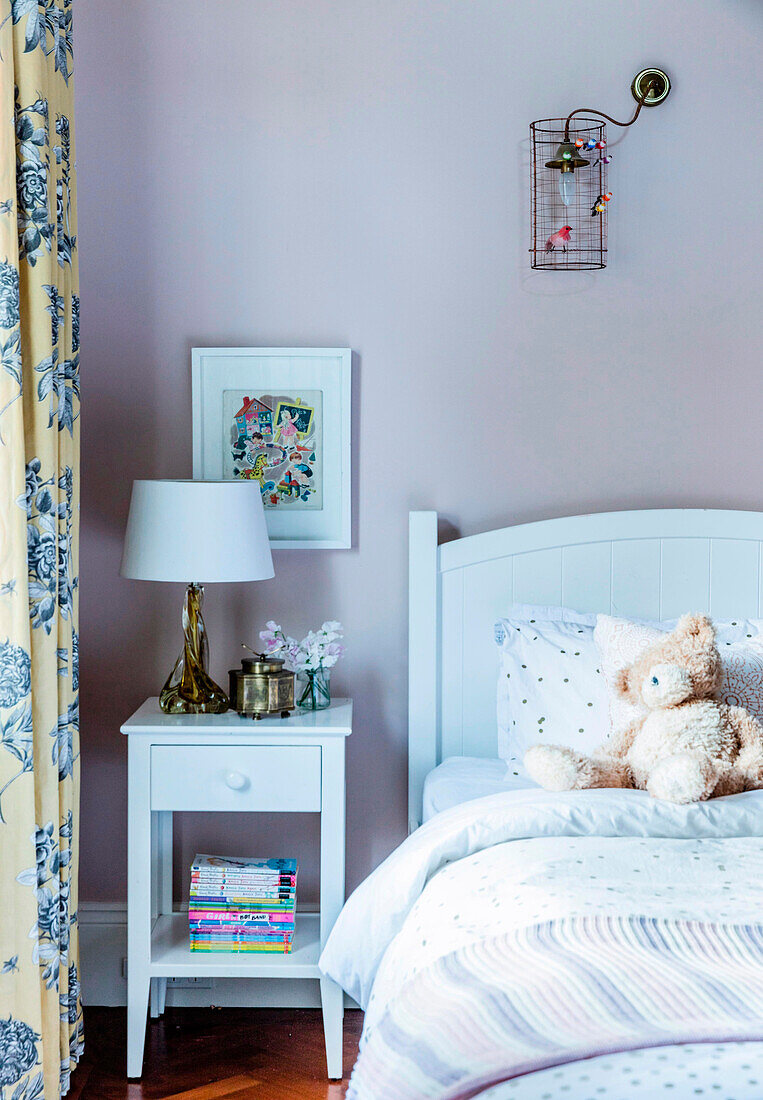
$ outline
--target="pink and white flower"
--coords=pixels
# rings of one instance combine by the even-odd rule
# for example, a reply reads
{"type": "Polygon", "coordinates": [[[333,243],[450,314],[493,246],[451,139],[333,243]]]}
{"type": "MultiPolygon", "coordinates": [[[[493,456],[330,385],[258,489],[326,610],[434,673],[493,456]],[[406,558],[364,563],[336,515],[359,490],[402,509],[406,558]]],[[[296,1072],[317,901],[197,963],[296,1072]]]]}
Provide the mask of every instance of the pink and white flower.
{"type": "Polygon", "coordinates": [[[340,642],[344,632],[341,623],[334,621],[324,622],[318,631],[311,631],[300,641],[286,635],[279,624],[271,620],[266,623],[266,629],[260,632],[259,636],[264,645],[266,654],[284,659],[286,668],[293,672],[314,671],[333,668],[346,649],[340,642]]]}

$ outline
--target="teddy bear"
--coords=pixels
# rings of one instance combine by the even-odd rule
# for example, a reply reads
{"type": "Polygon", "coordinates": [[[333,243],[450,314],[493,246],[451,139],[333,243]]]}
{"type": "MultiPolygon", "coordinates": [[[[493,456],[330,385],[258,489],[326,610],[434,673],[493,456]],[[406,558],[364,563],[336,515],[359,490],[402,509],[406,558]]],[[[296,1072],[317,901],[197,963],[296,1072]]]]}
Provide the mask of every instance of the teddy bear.
{"type": "Polygon", "coordinates": [[[644,712],[625,729],[612,735],[591,757],[564,746],[534,745],[523,757],[529,776],[541,786],[551,791],[618,787],[643,789],[656,798],[682,804],[763,787],[763,726],[743,708],[731,706],[717,700],[722,671],[713,624],[704,614],[683,615],[674,630],[648,648],[634,663],[619,672],[613,690],[644,712]]]}

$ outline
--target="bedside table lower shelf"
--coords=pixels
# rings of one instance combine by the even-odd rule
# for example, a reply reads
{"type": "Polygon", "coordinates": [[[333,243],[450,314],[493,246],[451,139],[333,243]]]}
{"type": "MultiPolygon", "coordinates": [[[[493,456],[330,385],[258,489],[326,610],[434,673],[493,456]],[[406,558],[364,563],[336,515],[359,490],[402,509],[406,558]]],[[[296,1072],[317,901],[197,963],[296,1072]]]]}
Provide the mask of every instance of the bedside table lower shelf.
{"type": "Polygon", "coordinates": [[[292,953],[286,954],[250,954],[231,952],[212,953],[192,952],[190,948],[188,914],[184,912],[160,915],[154,925],[151,936],[150,977],[190,977],[195,976],[253,978],[320,978],[318,959],[320,952],[320,916],[316,913],[297,913],[292,953]]]}

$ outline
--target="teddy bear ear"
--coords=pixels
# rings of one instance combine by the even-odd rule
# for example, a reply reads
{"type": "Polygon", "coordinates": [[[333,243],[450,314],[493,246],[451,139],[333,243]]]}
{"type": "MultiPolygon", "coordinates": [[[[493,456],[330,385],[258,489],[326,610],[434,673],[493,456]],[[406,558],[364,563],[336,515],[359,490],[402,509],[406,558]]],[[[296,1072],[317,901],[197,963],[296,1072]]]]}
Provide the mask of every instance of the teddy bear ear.
{"type": "Polygon", "coordinates": [[[715,640],[715,630],[711,620],[704,614],[686,614],[680,619],[676,629],[676,634],[688,640],[694,645],[700,647],[709,647],[713,645],[715,640]]]}
{"type": "Polygon", "coordinates": [[[617,672],[614,678],[613,687],[614,693],[618,696],[627,697],[630,686],[630,670],[626,667],[617,672]]]}

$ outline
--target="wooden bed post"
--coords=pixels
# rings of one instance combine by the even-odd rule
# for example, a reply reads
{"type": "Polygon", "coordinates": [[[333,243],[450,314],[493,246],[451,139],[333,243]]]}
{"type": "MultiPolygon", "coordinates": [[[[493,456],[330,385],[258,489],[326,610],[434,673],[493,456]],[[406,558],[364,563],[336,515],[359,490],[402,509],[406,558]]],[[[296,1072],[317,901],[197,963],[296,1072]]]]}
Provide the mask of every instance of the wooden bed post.
{"type": "Polygon", "coordinates": [[[409,757],[409,832],[413,832],[421,824],[423,784],[426,774],[438,764],[438,587],[439,583],[438,568],[437,515],[434,510],[409,513],[409,726],[408,735],[409,757]]]}

